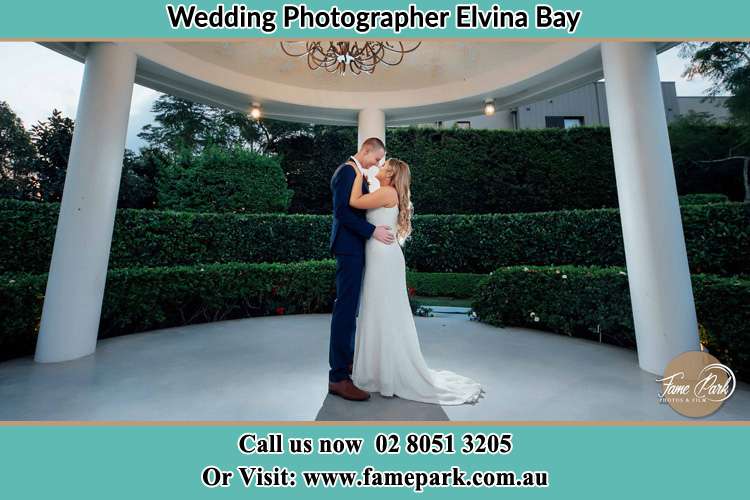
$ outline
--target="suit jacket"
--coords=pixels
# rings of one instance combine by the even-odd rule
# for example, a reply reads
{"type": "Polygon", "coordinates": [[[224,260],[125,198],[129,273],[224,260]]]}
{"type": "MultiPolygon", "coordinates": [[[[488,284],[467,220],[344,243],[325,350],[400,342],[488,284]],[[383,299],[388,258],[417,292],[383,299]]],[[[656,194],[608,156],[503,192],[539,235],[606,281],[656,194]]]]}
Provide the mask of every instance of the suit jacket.
{"type": "MultiPolygon", "coordinates": [[[[351,165],[344,163],[337,168],[332,177],[330,185],[333,197],[333,216],[330,240],[330,249],[333,254],[340,254],[359,255],[364,253],[365,241],[370,238],[376,227],[366,220],[366,210],[353,208],[349,204],[351,190],[356,176],[351,165]]],[[[361,193],[365,194],[369,192],[366,180],[364,180],[361,193]]]]}

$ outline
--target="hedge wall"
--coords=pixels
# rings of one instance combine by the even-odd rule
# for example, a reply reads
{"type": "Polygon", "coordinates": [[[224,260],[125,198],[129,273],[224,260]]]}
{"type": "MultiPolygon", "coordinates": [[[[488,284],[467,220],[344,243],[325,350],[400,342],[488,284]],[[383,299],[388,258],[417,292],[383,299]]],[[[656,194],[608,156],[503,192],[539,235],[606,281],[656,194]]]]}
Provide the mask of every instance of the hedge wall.
{"type": "MultiPolygon", "coordinates": [[[[260,264],[238,263],[152,268],[113,269],[108,272],[99,333],[100,338],[188,324],[263,315],[330,312],[335,292],[335,263],[327,260],[289,264],[260,264]]],[[[604,341],[632,348],[635,344],[627,279],[622,268],[572,267],[530,267],[498,268],[490,276],[408,273],[406,285],[416,288],[419,295],[475,295],[474,307],[481,320],[491,324],[532,327],[597,340],[597,325],[604,341]]],[[[739,377],[750,378],[750,280],[703,275],[693,275],[693,287],[699,321],[703,327],[702,340],[719,359],[730,366],[739,377]]],[[[31,354],[35,346],[47,274],[0,274],[0,359],[31,354]]]]}
{"type": "MultiPolygon", "coordinates": [[[[624,265],[624,252],[618,211],[614,209],[511,214],[415,216],[413,236],[405,248],[408,267],[417,271],[486,273],[500,266],[521,264],[624,265]]],[[[129,209],[121,209],[117,212],[109,267],[164,266],[222,262],[290,262],[328,258],[329,216],[298,215],[208,214],[129,209]]],[[[730,274],[750,274],[750,203],[707,204],[681,207],[691,269],[697,273],[730,274]]],[[[0,271],[48,272],[59,205],[1,200],[0,205],[0,242],[5,250],[0,256],[0,271]]]]}
{"type": "MultiPolygon", "coordinates": [[[[610,343],[635,349],[635,339],[627,276],[623,268],[577,267],[517,267],[497,268],[480,286],[472,307],[480,320],[494,325],[528,327],[594,340],[610,343]]],[[[732,369],[739,378],[750,381],[750,280],[703,275],[692,275],[692,282],[698,318],[701,327],[701,341],[713,355],[732,369]]]]}
{"type": "MultiPolygon", "coordinates": [[[[386,133],[388,155],[404,159],[412,167],[412,190],[416,212],[421,214],[468,213],[508,213],[613,207],[618,205],[609,127],[578,127],[569,129],[513,130],[475,130],[420,128],[389,128],[386,133]]],[[[315,135],[284,139],[276,146],[290,187],[295,191],[290,212],[327,214],[331,212],[330,177],[337,166],[355,151],[357,131],[352,127],[316,127],[315,135]]],[[[734,201],[742,201],[744,195],[742,163],[736,160],[720,164],[699,164],[698,161],[722,158],[740,142],[740,128],[724,125],[692,127],[669,130],[679,194],[707,192],[725,193],[734,201]]]]}
{"type": "MultiPolygon", "coordinates": [[[[407,250],[408,263],[420,271],[454,271],[487,273],[499,266],[526,264],[625,265],[619,213],[615,208],[586,211],[567,211],[524,214],[507,214],[464,216],[423,216],[414,223],[415,231],[407,250]]],[[[750,204],[717,204],[713,205],[687,206],[681,208],[689,262],[694,273],[745,274],[750,272],[750,204]]]]}
{"type": "Polygon", "coordinates": [[[696,194],[691,194],[679,196],[679,204],[682,206],[686,205],[722,203],[725,203],[730,201],[726,195],[715,193],[694,193],[696,194]]]}
{"type": "Polygon", "coordinates": [[[477,292],[478,286],[481,281],[486,275],[482,274],[464,273],[430,273],[409,271],[407,274],[407,286],[413,290],[414,294],[423,297],[449,297],[461,299],[465,299],[472,298],[477,292]]]}
{"type": "MultiPolygon", "coordinates": [[[[331,260],[283,264],[236,263],[165,267],[112,269],[108,271],[99,332],[100,338],[188,324],[257,316],[330,312],[335,295],[335,262],[331,260]]],[[[47,278],[47,274],[7,273],[0,275],[0,360],[33,353],[40,321],[47,278]]],[[[456,297],[469,298],[475,292],[482,275],[431,274],[408,272],[407,284],[423,296],[451,295],[453,290],[456,297]]]]}

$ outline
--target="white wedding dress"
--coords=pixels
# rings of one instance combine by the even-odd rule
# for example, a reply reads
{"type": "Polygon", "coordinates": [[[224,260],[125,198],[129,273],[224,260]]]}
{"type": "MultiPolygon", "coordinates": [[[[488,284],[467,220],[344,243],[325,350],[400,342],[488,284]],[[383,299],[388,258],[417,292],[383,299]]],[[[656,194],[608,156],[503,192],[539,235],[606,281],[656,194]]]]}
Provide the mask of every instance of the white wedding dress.
{"type": "MultiPolygon", "coordinates": [[[[476,402],[483,391],[479,382],[450,371],[429,369],[423,358],[407,292],[404,254],[398,242],[386,245],[371,237],[365,244],[365,267],[355,341],[352,381],[358,388],[371,392],[378,392],[383,396],[397,396],[404,399],[443,405],[456,405],[476,402]]],[[[367,220],[374,225],[388,225],[395,230],[397,226],[398,206],[368,209],[367,220]]]]}

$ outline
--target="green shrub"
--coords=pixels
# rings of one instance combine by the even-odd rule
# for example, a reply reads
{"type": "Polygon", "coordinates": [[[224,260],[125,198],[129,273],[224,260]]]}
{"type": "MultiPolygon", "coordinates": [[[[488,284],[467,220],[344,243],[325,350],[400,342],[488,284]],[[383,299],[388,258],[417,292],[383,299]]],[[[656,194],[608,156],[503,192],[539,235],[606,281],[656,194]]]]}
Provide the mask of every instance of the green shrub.
{"type": "MultiPolygon", "coordinates": [[[[619,214],[614,208],[586,211],[567,211],[524,214],[449,215],[438,216],[422,215],[414,217],[414,233],[404,249],[408,267],[421,272],[452,272],[487,273],[500,266],[522,264],[625,265],[619,214]]],[[[199,263],[244,262],[288,262],[330,258],[328,247],[331,216],[258,214],[210,214],[130,209],[119,209],[116,215],[109,267],[192,265],[199,263]]],[[[681,210],[689,260],[693,273],[750,274],[750,204],[727,203],[723,204],[685,206],[681,210]]],[[[0,256],[0,271],[46,272],[49,268],[59,205],[0,200],[0,242],[5,250],[0,256]]]]}
{"type": "Polygon", "coordinates": [[[204,149],[202,153],[196,156],[185,154],[174,164],[162,165],[157,178],[157,188],[158,206],[162,209],[208,212],[240,212],[253,213],[286,212],[293,193],[286,187],[286,180],[280,165],[276,159],[239,148],[227,150],[215,146],[204,149]]]}
{"type": "Polygon", "coordinates": [[[330,187],[331,176],[339,165],[347,160],[348,156],[356,153],[357,132],[354,127],[326,126],[313,126],[313,135],[302,134],[284,137],[275,146],[275,151],[279,156],[281,166],[287,178],[288,186],[294,193],[289,211],[293,213],[328,214],[332,213],[332,198],[330,187]]]}
{"type": "MultiPolygon", "coordinates": [[[[473,307],[480,320],[496,326],[513,326],[534,328],[599,341],[631,348],[636,346],[627,276],[623,268],[577,267],[570,266],[520,267],[498,268],[481,284],[474,299],[473,307]]],[[[698,319],[703,329],[701,340],[713,354],[745,380],[750,379],[750,280],[706,275],[692,275],[692,281],[698,319]]]]}
{"type": "MultiPolygon", "coordinates": [[[[617,207],[617,195],[609,127],[577,127],[570,129],[511,130],[475,130],[420,128],[391,128],[386,131],[387,154],[408,161],[412,174],[412,191],[416,212],[421,214],[516,213],[544,211],[617,207]]],[[[331,212],[330,177],[337,166],[355,151],[357,132],[354,127],[318,127],[314,135],[282,139],[277,146],[282,158],[282,165],[295,192],[291,210],[296,212],[326,214],[331,212]]],[[[736,202],[745,199],[741,161],[710,164],[696,162],[726,157],[731,148],[740,142],[741,128],[727,125],[669,127],[678,190],[680,194],[707,192],[724,193],[736,202]]]]}
{"type": "Polygon", "coordinates": [[[744,199],[745,191],[743,180],[743,161],[739,158],[718,162],[716,160],[750,154],[750,144],[743,140],[743,127],[729,124],[710,124],[694,117],[685,115],[670,124],[669,133],[677,184],[680,193],[722,193],[728,196],[730,200],[740,201],[744,199]]]}
{"type": "MultiPolygon", "coordinates": [[[[625,262],[619,211],[612,209],[602,209],[516,214],[423,216],[415,218],[413,236],[406,249],[408,266],[423,272],[462,272],[487,273],[500,266],[523,264],[559,264],[622,266],[625,262]]],[[[729,203],[712,205],[688,206],[681,208],[683,227],[691,270],[696,273],[743,274],[750,272],[750,204],[729,203]]]]}
{"type": "Polygon", "coordinates": [[[0,275],[0,361],[34,352],[44,298],[47,275],[40,275],[24,273],[5,273],[0,275]]]}
{"type": "Polygon", "coordinates": [[[726,195],[717,193],[697,193],[680,196],[679,199],[680,206],[689,205],[698,205],[716,203],[725,203],[730,201],[726,195]]]}
{"type": "MultiPolygon", "coordinates": [[[[330,312],[335,295],[335,264],[333,260],[283,264],[265,264],[235,263],[169,267],[112,269],[108,271],[99,331],[100,338],[189,324],[257,316],[330,312]]],[[[41,315],[47,278],[47,274],[5,273],[0,276],[0,360],[33,353],[41,315]]],[[[429,295],[433,292],[451,296],[452,286],[456,286],[457,296],[471,296],[473,282],[480,278],[466,275],[425,275],[409,272],[406,279],[429,295]]]]}
{"type": "MultiPolygon", "coordinates": [[[[117,268],[142,266],[149,267],[236,262],[288,262],[329,258],[328,239],[331,221],[329,217],[305,215],[261,214],[218,214],[118,208],[110,253],[109,268],[117,268]]],[[[38,273],[48,272],[60,204],[14,202],[10,200],[0,200],[0,241],[5,250],[0,256],[0,271],[22,271],[38,273]]]]}
{"type": "Polygon", "coordinates": [[[455,273],[433,273],[415,272],[411,271],[407,273],[407,284],[408,288],[413,289],[413,294],[418,296],[427,297],[437,297],[470,298],[474,296],[481,281],[485,278],[485,274],[455,273]]]}
{"type": "Polygon", "coordinates": [[[390,155],[403,159],[410,165],[412,174],[412,196],[416,212],[422,214],[437,214],[508,213],[610,207],[617,206],[617,197],[609,131],[605,128],[518,130],[444,130],[421,128],[410,128],[392,131],[387,137],[387,147],[390,155]]]}
{"type": "MultiPolygon", "coordinates": [[[[283,264],[258,264],[238,263],[152,268],[127,268],[110,270],[107,275],[99,332],[100,338],[189,324],[265,315],[329,312],[335,295],[335,266],[333,261],[283,264]]],[[[35,345],[43,303],[47,274],[9,274],[0,275],[0,358],[4,359],[32,353],[35,345]]]]}
{"type": "MultiPolygon", "coordinates": [[[[331,260],[285,264],[262,264],[236,263],[160,268],[135,268],[113,269],[108,272],[99,331],[100,338],[196,323],[265,315],[330,312],[335,294],[335,263],[331,260]]],[[[574,267],[529,267],[500,268],[489,275],[436,275],[408,272],[407,283],[419,291],[419,295],[462,297],[474,293],[474,307],[481,320],[496,325],[538,328],[579,337],[602,341],[632,348],[635,344],[627,278],[622,268],[574,267]]],[[[703,328],[702,341],[717,357],[746,379],[750,376],[750,280],[705,275],[693,275],[693,289],[699,321],[703,328]]],[[[47,274],[6,273],[0,276],[0,360],[33,353],[40,321],[47,274]]]]}

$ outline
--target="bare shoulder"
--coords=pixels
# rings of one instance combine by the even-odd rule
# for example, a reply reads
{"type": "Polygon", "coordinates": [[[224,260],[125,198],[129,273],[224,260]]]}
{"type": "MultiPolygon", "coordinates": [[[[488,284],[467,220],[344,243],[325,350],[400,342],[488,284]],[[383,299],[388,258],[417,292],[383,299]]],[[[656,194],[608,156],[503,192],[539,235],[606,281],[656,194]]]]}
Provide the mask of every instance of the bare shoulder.
{"type": "Polygon", "coordinates": [[[398,204],[398,194],[395,188],[391,186],[382,186],[378,189],[383,190],[388,203],[385,207],[389,208],[398,204]]]}

